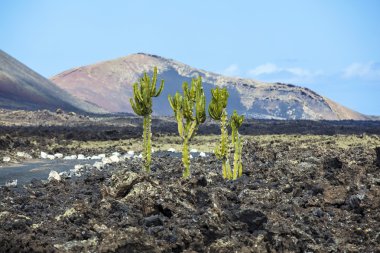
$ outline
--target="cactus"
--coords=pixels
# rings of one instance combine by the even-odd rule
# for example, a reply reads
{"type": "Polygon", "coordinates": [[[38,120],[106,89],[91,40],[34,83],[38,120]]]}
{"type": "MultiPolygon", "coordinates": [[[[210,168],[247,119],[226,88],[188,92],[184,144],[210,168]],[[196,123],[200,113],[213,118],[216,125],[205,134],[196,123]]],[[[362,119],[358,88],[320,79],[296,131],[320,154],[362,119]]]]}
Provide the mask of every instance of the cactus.
{"type": "Polygon", "coordinates": [[[183,140],[182,160],[184,167],[183,177],[186,178],[190,176],[190,162],[189,143],[191,139],[195,134],[197,130],[199,125],[204,122],[206,118],[205,107],[206,101],[202,85],[201,76],[196,79],[192,79],[190,90],[187,82],[184,82],[182,86],[183,90],[183,96],[178,91],[173,97],[169,95],[168,98],[170,104],[174,112],[178,127],[179,134],[183,140]]]}
{"type": "Polygon", "coordinates": [[[140,116],[144,116],[143,127],[143,143],[144,147],[143,151],[144,167],[146,172],[150,173],[151,155],[151,125],[152,103],[152,97],[156,97],[160,95],[164,87],[164,80],[161,80],[161,84],[158,90],[156,90],[157,74],[157,68],[155,66],[152,79],[151,79],[145,71],[143,77],[139,79],[139,83],[135,82],[133,86],[134,98],[130,99],[131,106],[135,113],[140,116]]]}
{"type": "Polygon", "coordinates": [[[221,133],[221,137],[219,145],[215,148],[214,152],[217,157],[222,160],[222,169],[223,177],[229,179],[233,177],[229,162],[228,134],[227,125],[228,127],[227,117],[228,117],[226,109],[227,105],[227,101],[229,96],[229,94],[226,88],[220,89],[222,88],[216,88],[211,90],[212,99],[209,105],[208,110],[210,117],[216,120],[220,121],[221,133]]]}
{"type": "Polygon", "coordinates": [[[243,115],[239,116],[236,111],[235,109],[230,119],[230,126],[232,131],[231,135],[232,139],[232,144],[234,148],[234,153],[233,174],[233,178],[231,179],[235,180],[242,175],[242,161],[241,157],[242,153],[242,142],[241,137],[238,131],[238,129],[242,124],[244,120],[244,116],[243,115]]]}

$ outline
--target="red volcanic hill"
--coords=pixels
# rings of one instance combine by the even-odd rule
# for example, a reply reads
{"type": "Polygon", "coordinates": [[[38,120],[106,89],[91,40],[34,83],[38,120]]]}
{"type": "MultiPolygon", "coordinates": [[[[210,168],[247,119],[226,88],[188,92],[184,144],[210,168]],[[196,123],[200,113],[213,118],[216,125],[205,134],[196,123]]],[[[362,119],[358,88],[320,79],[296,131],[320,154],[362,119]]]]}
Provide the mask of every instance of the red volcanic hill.
{"type": "Polygon", "coordinates": [[[95,64],[71,69],[63,72],[50,79],[63,89],[85,101],[89,101],[111,112],[124,112],[133,113],[129,101],[133,93],[132,86],[145,71],[152,71],[154,66],[158,66],[159,74],[158,79],[165,79],[165,88],[160,97],[154,99],[154,114],[159,115],[172,115],[172,111],[167,100],[167,96],[181,90],[182,83],[200,75],[203,79],[205,91],[208,102],[210,98],[210,89],[216,87],[227,87],[230,93],[228,109],[230,113],[234,109],[248,117],[257,118],[292,119],[333,120],[341,120],[345,119],[364,120],[368,117],[345,107],[326,98],[309,89],[288,84],[276,83],[267,83],[254,80],[223,76],[218,74],[191,67],[185,64],[158,56],[141,53],[95,64]]]}

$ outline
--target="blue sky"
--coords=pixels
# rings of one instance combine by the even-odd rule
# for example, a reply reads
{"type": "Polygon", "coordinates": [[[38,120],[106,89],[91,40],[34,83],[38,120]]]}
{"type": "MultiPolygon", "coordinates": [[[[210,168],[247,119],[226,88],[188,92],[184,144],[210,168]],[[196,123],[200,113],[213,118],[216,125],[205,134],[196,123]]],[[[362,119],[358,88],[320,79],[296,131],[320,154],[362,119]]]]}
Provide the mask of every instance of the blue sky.
{"type": "Polygon", "coordinates": [[[380,0],[309,0],[225,1],[221,0],[185,1],[150,1],[138,0],[134,1],[94,0],[1,0],[0,5],[0,48],[21,61],[44,76],[49,77],[70,68],[115,58],[138,52],[146,52],[178,60],[195,67],[220,73],[266,81],[275,81],[286,82],[308,87],[350,108],[366,114],[380,115],[380,0]]]}

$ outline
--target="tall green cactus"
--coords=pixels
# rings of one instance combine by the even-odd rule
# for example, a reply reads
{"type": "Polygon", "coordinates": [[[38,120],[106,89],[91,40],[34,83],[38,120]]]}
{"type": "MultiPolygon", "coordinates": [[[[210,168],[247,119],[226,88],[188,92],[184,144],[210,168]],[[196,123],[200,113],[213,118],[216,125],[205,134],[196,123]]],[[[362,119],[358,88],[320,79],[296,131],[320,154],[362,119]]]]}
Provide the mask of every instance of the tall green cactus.
{"type": "Polygon", "coordinates": [[[228,125],[227,118],[227,112],[226,110],[229,94],[226,88],[220,89],[222,88],[216,88],[211,90],[211,94],[212,96],[211,101],[209,105],[208,110],[210,117],[214,119],[220,121],[221,133],[221,137],[219,145],[215,148],[214,152],[217,157],[222,160],[222,172],[224,178],[231,179],[233,176],[230,166],[229,161],[228,135],[227,127],[228,125]]]}
{"type": "Polygon", "coordinates": [[[233,177],[232,179],[234,180],[241,176],[242,176],[242,158],[241,160],[242,152],[242,142],[241,137],[238,131],[238,129],[242,124],[244,120],[244,116],[242,115],[239,116],[236,111],[235,109],[230,119],[230,124],[232,131],[231,135],[232,139],[232,145],[234,146],[234,150],[233,177]]]}
{"type": "Polygon", "coordinates": [[[203,90],[201,76],[196,79],[192,79],[190,90],[187,82],[184,82],[182,86],[183,90],[183,96],[178,91],[173,98],[170,94],[168,97],[169,102],[174,112],[175,116],[178,126],[178,130],[179,134],[183,140],[182,161],[185,169],[183,173],[183,177],[186,178],[190,176],[190,162],[189,143],[191,139],[195,134],[197,130],[199,125],[205,121],[206,117],[205,109],[206,99],[203,90]]]}
{"type": "Polygon", "coordinates": [[[143,126],[143,142],[144,148],[143,152],[144,166],[146,172],[150,172],[151,156],[151,125],[152,103],[152,97],[156,97],[160,95],[164,87],[164,80],[161,80],[160,88],[156,91],[157,73],[157,67],[154,67],[153,78],[150,78],[146,72],[145,72],[143,77],[139,79],[139,83],[135,82],[133,86],[134,98],[131,98],[130,101],[132,108],[136,114],[144,117],[143,126]]]}

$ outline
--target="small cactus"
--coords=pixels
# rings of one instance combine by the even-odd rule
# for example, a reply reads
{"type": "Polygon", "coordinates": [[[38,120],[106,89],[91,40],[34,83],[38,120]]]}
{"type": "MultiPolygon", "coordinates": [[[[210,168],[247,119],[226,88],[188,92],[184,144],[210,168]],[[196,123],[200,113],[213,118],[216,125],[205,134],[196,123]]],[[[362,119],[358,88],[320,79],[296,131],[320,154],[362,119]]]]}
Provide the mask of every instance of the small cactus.
{"type": "Polygon", "coordinates": [[[190,162],[189,143],[191,139],[195,134],[197,130],[199,125],[205,121],[206,117],[205,109],[206,99],[203,90],[201,76],[196,79],[192,79],[190,89],[187,82],[184,82],[182,86],[183,90],[183,96],[178,91],[173,97],[169,95],[168,98],[170,104],[174,112],[178,127],[179,134],[183,140],[182,160],[184,167],[183,177],[186,178],[190,176],[190,162]]]}
{"type": "Polygon", "coordinates": [[[135,82],[133,86],[134,98],[130,99],[131,106],[136,114],[144,117],[143,130],[143,142],[144,148],[143,152],[144,166],[146,172],[150,172],[151,156],[151,125],[152,103],[152,97],[156,97],[160,95],[164,87],[164,80],[161,80],[161,84],[158,90],[156,89],[157,75],[157,67],[154,68],[152,80],[145,71],[144,76],[140,78],[139,83],[135,82]]]}
{"type": "Polygon", "coordinates": [[[230,119],[230,126],[232,131],[231,136],[232,140],[232,144],[234,148],[234,153],[233,174],[233,180],[237,179],[238,177],[242,176],[242,157],[241,159],[242,153],[242,142],[241,137],[238,131],[238,129],[242,124],[244,120],[244,116],[242,115],[239,116],[236,111],[235,109],[230,119]]]}
{"type": "Polygon", "coordinates": [[[221,137],[219,145],[215,148],[214,152],[217,157],[222,160],[222,169],[223,177],[229,179],[233,177],[229,162],[228,134],[228,130],[227,128],[228,124],[227,120],[228,115],[226,110],[229,94],[226,88],[220,89],[222,88],[216,88],[211,90],[212,98],[208,108],[209,116],[215,120],[220,121],[221,133],[221,137]]]}

